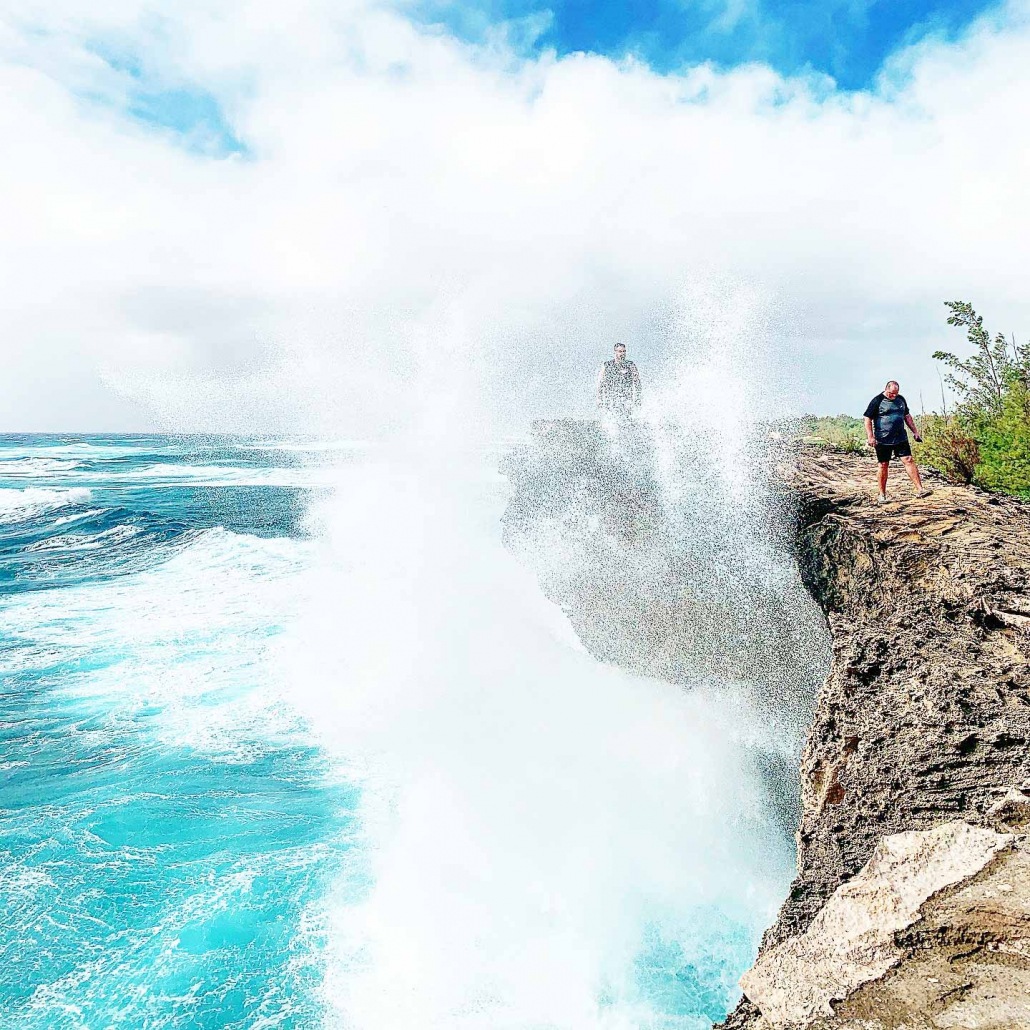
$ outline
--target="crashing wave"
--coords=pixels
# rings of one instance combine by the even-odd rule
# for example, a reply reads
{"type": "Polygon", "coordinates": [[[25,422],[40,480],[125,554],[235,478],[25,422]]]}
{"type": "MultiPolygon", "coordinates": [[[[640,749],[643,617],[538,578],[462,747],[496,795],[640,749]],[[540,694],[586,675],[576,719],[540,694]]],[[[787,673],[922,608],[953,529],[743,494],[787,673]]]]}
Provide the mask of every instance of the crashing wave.
{"type": "Polygon", "coordinates": [[[88,503],[92,498],[91,490],[83,487],[60,489],[34,488],[17,489],[11,488],[0,489],[0,522],[10,522],[23,520],[46,512],[68,506],[88,503]]]}

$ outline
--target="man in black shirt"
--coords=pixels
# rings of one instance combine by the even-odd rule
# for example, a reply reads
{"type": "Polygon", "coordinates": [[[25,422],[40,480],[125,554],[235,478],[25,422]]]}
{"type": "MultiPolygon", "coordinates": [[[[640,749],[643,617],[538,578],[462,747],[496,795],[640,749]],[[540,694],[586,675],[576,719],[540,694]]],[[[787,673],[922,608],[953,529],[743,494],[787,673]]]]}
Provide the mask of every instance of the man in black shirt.
{"type": "Polygon", "coordinates": [[[635,363],[626,359],[626,345],[619,343],[614,346],[614,360],[605,361],[601,367],[597,383],[597,402],[602,411],[609,411],[621,416],[628,416],[640,403],[641,385],[639,373],[635,363]]]}
{"type": "Polygon", "coordinates": [[[923,486],[917,465],[913,459],[905,425],[911,429],[917,442],[922,440],[897,382],[889,381],[882,392],[872,399],[864,413],[868,445],[875,449],[878,463],[879,504],[887,503],[886,488],[891,457],[900,457],[915,488],[917,497],[924,497],[932,494],[932,489],[923,486]]]}

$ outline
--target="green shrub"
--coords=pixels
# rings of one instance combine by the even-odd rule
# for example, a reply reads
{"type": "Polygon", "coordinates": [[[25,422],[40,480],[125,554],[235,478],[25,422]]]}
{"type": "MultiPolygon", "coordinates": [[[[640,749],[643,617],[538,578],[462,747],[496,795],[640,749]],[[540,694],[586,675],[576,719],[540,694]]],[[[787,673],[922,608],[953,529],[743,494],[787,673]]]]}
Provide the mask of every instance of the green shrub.
{"type": "Polygon", "coordinates": [[[915,445],[914,453],[917,461],[939,471],[949,481],[966,484],[973,482],[980,459],[978,442],[957,417],[932,414],[921,417],[920,428],[923,443],[915,445]]]}
{"type": "Polygon", "coordinates": [[[857,453],[865,450],[864,420],[847,415],[831,416],[816,416],[806,415],[801,420],[804,439],[808,442],[819,444],[844,453],[857,453]]]}
{"type": "Polygon", "coordinates": [[[846,453],[858,453],[866,450],[864,431],[860,434],[858,431],[837,426],[826,426],[820,432],[817,437],[828,447],[834,450],[846,453]]]}
{"type": "Polygon", "coordinates": [[[980,317],[968,302],[953,301],[945,303],[950,312],[947,323],[964,329],[973,354],[965,359],[949,352],[937,351],[932,355],[950,370],[944,379],[956,392],[961,400],[953,416],[932,416],[926,421],[925,444],[918,452],[921,459],[955,481],[974,482],[988,489],[1030,497],[1030,344],[1017,344],[1016,340],[998,333],[992,340],[980,317]]]}
{"type": "Polygon", "coordinates": [[[980,462],[976,470],[976,482],[988,489],[1030,497],[1030,410],[1027,387],[1017,383],[1010,386],[1005,392],[999,413],[980,428],[980,462]]]}

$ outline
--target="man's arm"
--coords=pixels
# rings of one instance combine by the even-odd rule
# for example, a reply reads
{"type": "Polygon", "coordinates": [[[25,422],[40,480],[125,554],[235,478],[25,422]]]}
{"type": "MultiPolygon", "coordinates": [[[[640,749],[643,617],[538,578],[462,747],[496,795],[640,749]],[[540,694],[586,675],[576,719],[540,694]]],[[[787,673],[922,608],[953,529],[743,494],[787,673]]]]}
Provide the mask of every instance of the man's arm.
{"type": "Polygon", "coordinates": [[[921,442],[922,438],[911,414],[906,412],[905,418],[905,422],[912,431],[916,441],[921,442]]]}
{"type": "Polygon", "coordinates": [[[603,404],[603,392],[605,367],[602,363],[598,375],[596,390],[597,398],[597,405],[602,408],[603,404]]]}
{"type": "Polygon", "coordinates": [[[635,405],[639,405],[641,398],[641,382],[639,372],[637,367],[634,363],[632,372],[633,388],[633,400],[635,405]]]}
{"type": "Polygon", "coordinates": [[[866,430],[867,442],[870,447],[875,447],[875,438],[873,418],[877,415],[879,403],[884,394],[878,394],[868,404],[863,414],[866,430]]]}

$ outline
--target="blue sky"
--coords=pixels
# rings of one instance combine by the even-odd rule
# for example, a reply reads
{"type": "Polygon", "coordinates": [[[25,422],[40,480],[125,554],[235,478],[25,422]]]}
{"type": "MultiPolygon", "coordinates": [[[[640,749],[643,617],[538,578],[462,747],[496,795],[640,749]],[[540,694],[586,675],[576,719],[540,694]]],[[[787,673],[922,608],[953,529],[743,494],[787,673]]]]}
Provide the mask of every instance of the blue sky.
{"type": "Polygon", "coordinates": [[[90,53],[104,61],[113,71],[124,77],[126,111],[131,117],[174,134],[191,150],[215,156],[246,153],[246,148],[235,136],[218,101],[211,93],[192,83],[158,81],[148,74],[138,57],[131,52],[99,41],[91,41],[86,48],[90,53]]]}
{"type": "MultiPolygon", "coordinates": [[[[482,42],[500,27],[506,27],[508,41],[527,56],[550,49],[560,56],[581,51],[618,59],[631,54],[661,73],[709,61],[724,69],[753,62],[766,64],[785,75],[814,72],[830,75],[843,90],[869,89],[885,60],[900,47],[929,36],[947,40],[955,37],[978,16],[998,5],[981,0],[645,0],[603,4],[593,0],[492,0],[419,0],[401,8],[420,25],[472,42],[482,42]]],[[[248,152],[234,134],[214,97],[192,84],[154,84],[132,59],[96,44],[92,49],[115,69],[130,77],[128,114],[178,135],[187,148],[220,157],[248,152]]]]}
{"type": "Polygon", "coordinates": [[[900,47],[929,35],[945,39],[953,37],[979,15],[998,5],[980,0],[720,0],[631,0],[614,3],[580,0],[480,0],[471,3],[449,0],[424,0],[412,10],[418,20],[441,27],[471,41],[481,40],[499,22],[538,18],[542,33],[528,35],[528,49],[553,49],[560,55],[581,51],[618,58],[632,53],[660,73],[709,60],[722,67],[760,61],[787,75],[811,70],[831,75],[842,89],[856,90],[870,87],[885,59],[900,47]]]}

